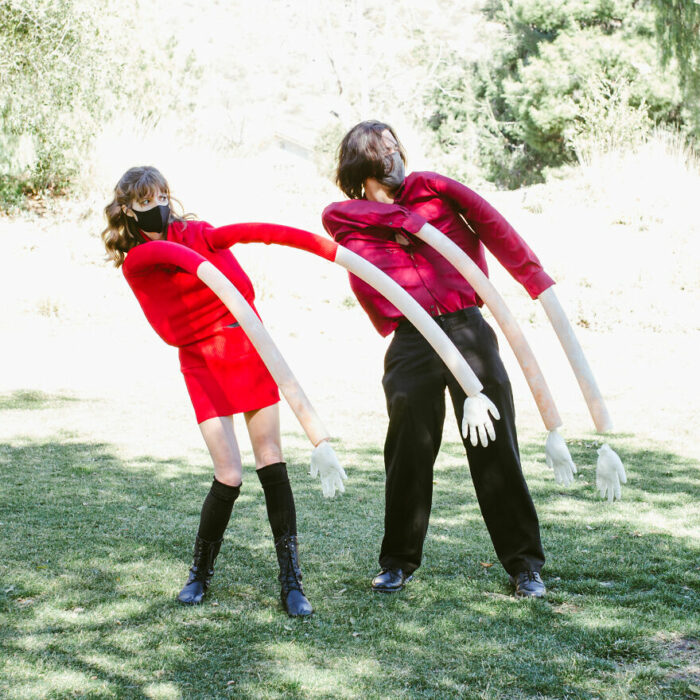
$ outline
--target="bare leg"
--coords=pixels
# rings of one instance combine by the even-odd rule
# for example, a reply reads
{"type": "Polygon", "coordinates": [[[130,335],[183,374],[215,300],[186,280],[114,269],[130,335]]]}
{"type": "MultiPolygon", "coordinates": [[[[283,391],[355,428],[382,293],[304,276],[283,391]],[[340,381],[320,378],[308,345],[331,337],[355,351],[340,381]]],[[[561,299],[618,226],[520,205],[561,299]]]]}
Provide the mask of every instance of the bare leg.
{"type": "Polygon", "coordinates": [[[202,422],[199,426],[213,462],[216,481],[229,486],[240,486],[242,481],[242,468],[240,452],[235,435],[233,421],[233,416],[223,416],[209,419],[202,422]]]}
{"type": "Polygon", "coordinates": [[[256,464],[256,471],[267,465],[283,462],[280,431],[279,404],[274,404],[264,408],[248,412],[244,414],[256,464]]]}

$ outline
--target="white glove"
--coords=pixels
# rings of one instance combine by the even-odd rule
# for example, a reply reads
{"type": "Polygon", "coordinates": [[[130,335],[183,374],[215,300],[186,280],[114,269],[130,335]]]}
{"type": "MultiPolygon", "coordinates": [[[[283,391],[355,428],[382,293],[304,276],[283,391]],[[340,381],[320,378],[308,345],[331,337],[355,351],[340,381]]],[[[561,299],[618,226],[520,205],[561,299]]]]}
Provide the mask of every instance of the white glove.
{"type": "Polygon", "coordinates": [[[550,431],[547,437],[545,445],[545,456],[546,464],[553,470],[556,483],[568,486],[574,482],[574,475],[577,471],[576,467],[572,459],[567,446],[562,436],[555,429],[550,431]]]}
{"type": "Polygon", "coordinates": [[[482,393],[472,396],[468,396],[465,401],[462,425],[462,434],[465,440],[469,438],[472,446],[476,446],[480,442],[483,447],[487,446],[489,436],[492,442],[496,440],[495,431],[489,413],[498,421],[501,417],[496,407],[490,399],[482,393]]]}
{"type": "Polygon", "coordinates": [[[602,499],[607,496],[608,503],[612,503],[615,498],[621,500],[621,483],[626,483],[627,479],[623,465],[618,455],[606,444],[597,450],[598,454],[596,477],[596,486],[599,491],[602,499]]]}
{"type": "Polygon", "coordinates": [[[328,441],[324,440],[314,448],[311,454],[310,463],[310,475],[314,478],[320,474],[321,484],[324,498],[332,498],[337,490],[342,494],[345,490],[343,481],[347,479],[347,475],[339,463],[336,455],[332,447],[328,441]]]}

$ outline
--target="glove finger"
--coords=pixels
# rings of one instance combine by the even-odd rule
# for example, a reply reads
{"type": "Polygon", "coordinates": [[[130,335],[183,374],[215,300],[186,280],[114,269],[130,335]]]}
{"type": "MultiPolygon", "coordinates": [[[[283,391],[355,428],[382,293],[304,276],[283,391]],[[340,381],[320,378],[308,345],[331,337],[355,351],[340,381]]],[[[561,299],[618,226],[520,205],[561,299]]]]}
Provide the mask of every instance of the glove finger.
{"type": "Polygon", "coordinates": [[[614,493],[613,489],[611,485],[609,485],[607,491],[607,497],[608,503],[612,503],[614,499],[614,493]]]}
{"type": "Polygon", "coordinates": [[[470,442],[472,446],[477,446],[478,442],[478,436],[476,428],[474,425],[470,425],[469,428],[469,436],[470,442]]]}
{"type": "Polygon", "coordinates": [[[489,400],[489,404],[488,410],[494,418],[494,419],[499,420],[500,418],[500,414],[495,404],[489,400]]]}
{"type": "Polygon", "coordinates": [[[477,428],[479,438],[479,442],[483,448],[488,445],[488,439],[485,427],[484,425],[479,425],[477,428]]]}
{"type": "Polygon", "coordinates": [[[619,464],[617,470],[619,479],[622,484],[626,484],[627,480],[626,473],[622,464],[619,464]]]}
{"type": "Polygon", "coordinates": [[[492,421],[489,420],[486,424],[486,430],[491,441],[491,442],[495,442],[496,438],[495,428],[494,427],[492,421]]]}
{"type": "Polygon", "coordinates": [[[614,491],[615,495],[615,496],[618,501],[621,500],[621,487],[619,483],[620,482],[616,483],[614,491]]]}
{"type": "Polygon", "coordinates": [[[555,481],[558,484],[564,484],[564,480],[562,475],[560,471],[558,469],[554,469],[554,473],[555,481]]]}

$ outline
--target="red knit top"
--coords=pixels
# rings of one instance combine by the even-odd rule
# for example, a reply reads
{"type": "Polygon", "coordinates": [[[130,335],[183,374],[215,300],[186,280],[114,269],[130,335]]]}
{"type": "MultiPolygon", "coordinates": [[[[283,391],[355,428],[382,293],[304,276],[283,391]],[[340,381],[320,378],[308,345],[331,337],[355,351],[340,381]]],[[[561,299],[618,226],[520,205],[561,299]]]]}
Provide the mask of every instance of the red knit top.
{"type": "MultiPolygon", "coordinates": [[[[144,272],[130,270],[128,253],[121,269],[152,327],[166,343],[180,347],[213,335],[216,331],[235,322],[235,319],[213,291],[196,276],[169,265],[155,266],[144,272]]],[[[253,287],[250,280],[224,241],[215,240],[215,228],[205,221],[175,221],[168,228],[166,240],[184,245],[201,254],[225,275],[251,305],[255,296],[253,287]],[[215,242],[226,247],[215,247],[215,242]]]]}

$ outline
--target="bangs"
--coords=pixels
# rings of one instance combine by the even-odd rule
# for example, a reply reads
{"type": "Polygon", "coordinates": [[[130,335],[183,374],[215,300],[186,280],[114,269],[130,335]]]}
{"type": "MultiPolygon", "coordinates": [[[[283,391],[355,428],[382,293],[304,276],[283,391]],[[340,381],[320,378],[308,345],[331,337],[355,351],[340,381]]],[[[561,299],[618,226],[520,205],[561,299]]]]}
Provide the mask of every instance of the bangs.
{"type": "Polygon", "coordinates": [[[162,191],[169,196],[169,187],[164,177],[156,169],[146,169],[143,173],[133,184],[133,191],[134,199],[140,199],[147,196],[152,195],[158,190],[162,191]]]}

